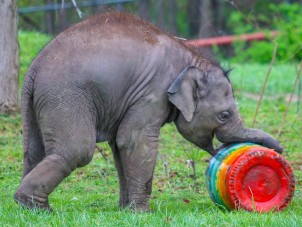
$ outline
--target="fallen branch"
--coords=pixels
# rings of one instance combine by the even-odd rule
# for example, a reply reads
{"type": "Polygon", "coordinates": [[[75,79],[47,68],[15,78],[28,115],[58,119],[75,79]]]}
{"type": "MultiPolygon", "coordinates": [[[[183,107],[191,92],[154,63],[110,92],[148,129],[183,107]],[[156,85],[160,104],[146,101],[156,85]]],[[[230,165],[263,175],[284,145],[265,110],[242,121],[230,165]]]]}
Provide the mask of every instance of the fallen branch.
{"type": "Polygon", "coordinates": [[[104,150],[97,145],[95,145],[95,147],[101,154],[106,161],[107,161],[107,159],[104,154],[103,152],[104,150]]]}
{"type": "Polygon", "coordinates": [[[260,105],[262,101],[263,96],[266,89],[267,84],[270,73],[275,60],[277,49],[277,45],[275,42],[274,49],[271,62],[267,73],[266,76],[262,89],[259,100],[258,101],[258,102],[255,113],[252,124],[252,126],[253,128],[256,120],[256,116],[257,117],[260,106],[260,105]]]}
{"type": "Polygon", "coordinates": [[[196,164],[194,160],[191,159],[186,161],[187,165],[188,168],[192,168],[193,170],[193,178],[195,190],[198,190],[197,184],[196,169],[196,164]]]}
{"type": "Polygon", "coordinates": [[[297,108],[297,112],[298,114],[300,110],[301,96],[301,89],[302,87],[301,78],[299,79],[298,92],[298,97],[297,108]]]}
{"type": "Polygon", "coordinates": [[[299,69],[296,75],[295,81],[293,86],[291,94],[287,105],[286,110],[284,113],[282,121],[280,126],[279,129],[277,138],[279,138],[285,123],[286,119],[289,109],[290,105],[292,101],[293,95],[299,80],[302,68],[302,62],[301,60],[299,69]]]}
{"type": "MultiPolygon", "coordinates": [[[[77,5],[77,2],[75,0],[71,0],[71,1],[74,6],[74,7],[76,10],[78,14],[79,18],[83,19],[82,18],[82,12],[77,5]]],[[[64,2],[63,0],[62,4],[64,2]]]]}

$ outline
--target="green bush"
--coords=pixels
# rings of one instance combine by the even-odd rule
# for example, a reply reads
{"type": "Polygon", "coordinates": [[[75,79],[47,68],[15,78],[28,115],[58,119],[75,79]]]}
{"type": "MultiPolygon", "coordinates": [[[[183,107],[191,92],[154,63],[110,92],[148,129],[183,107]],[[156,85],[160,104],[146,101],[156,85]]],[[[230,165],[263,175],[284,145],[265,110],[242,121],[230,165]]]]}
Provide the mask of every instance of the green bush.
{"type": "Polygon", "coordinates": [[[259,31],[259,24],[267,24],[268,21],[271,21],[270,29],[278,30],[279,34],[276,38],[269,37],[269,33],[267,33],[268,40],[262,41],[248,43],[240,41],[234,43],[234,50],[235,56],[232,60],[239,62],[251,61],[263,63],[267,63],[271,61],[275,43],[277,46],[276,60],[279,62],[285,62],[289,60],[302,60],[302,8],[300,4],[286,4],[284,3],[276,5],[273,4],[269,5],[270,13],[267,15],[258,15],[254,17],[250,15],[245,16],[239,12],[234,12],[230,17],[229,24],[234,24],[238,25],[234,29],[235,34],[242,34],[242,33],[259,31]],[[257,26],[251,24],[256,22],[257,26]]]}

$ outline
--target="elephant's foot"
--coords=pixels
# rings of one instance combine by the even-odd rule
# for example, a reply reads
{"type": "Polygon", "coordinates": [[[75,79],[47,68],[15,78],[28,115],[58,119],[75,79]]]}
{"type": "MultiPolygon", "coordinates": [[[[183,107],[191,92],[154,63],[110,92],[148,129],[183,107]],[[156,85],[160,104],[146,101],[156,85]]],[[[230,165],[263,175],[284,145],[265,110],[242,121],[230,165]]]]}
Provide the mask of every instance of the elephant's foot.
{"type": "Polygon", "coordinates": [[[149,195],[145,195],[144,193],[142,194],[134,194],[130,195],[130,199],[129,197],[130,202],[128,204],[128,208],[136,212],[151,212],[151,209],[149,203],[149,195]]]}
{"type": "Polygon", "coordinates": [[[150,208],[149,204],[142,204],[126,203],[119,203],[119,208],[120,210],[127,209],[137,212],[151,212],[151,208],[150,208]]]}
{"type": "Polygon", "coordinates": [[[119,204],[119,208],[121,209],[129,207],[128,191],[127,189],[122,187],[121,185],[120,187],[120,193],[119,204]]]}
{"type": "Polygon", "coordinates": [[[130,203],[128,206],[128,208],[136,212],[151,212],[151,209],[148,203],[139,204],[135,203],[130,203]]]}
{"type": "Polygon", "coordinates": [[[17,191],[14,195],[14,199],[16,202],[22,206],[31,210],[35,209],[44,210],[51,212],[53,211],[48,202],[48,198],[42,198],[35,196],[31,196],[21,192],[17,191]]]}
{"type": "Polygon", "coordinates": [[[128,209],[137,212],[150,212],[151,210],[150,205],[149,207],[148,199],[143,198],[138,200],[137,198],[133,200],[129,201],[128,196],[126,196],[124,197],[122,193],[119,202],[119,208],[122,209],[128,209]]]}

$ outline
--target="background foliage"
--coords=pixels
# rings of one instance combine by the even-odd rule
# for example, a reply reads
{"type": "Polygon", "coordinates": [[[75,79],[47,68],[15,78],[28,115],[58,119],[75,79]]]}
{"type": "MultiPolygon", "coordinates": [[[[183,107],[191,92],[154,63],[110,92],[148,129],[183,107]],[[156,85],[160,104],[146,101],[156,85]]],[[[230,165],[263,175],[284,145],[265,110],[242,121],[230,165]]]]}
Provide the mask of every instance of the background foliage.
{"type": "MultiPolygon", "coordinates": [[[[250,61],[264,63],[270,62],[273,53],[274,45],[278,45],[277,58],[277,62],[298,61],[302,58],[302,2],[299,0],[273,0],[261,1],[257,0],[245,1],[235,0],[231,1],[225,0],[190,0],[186,1],[182,0],[172,0],[168,1],[158,0],[135,0],[135,1],[119,4],[106,4],[89,7],[80,7],[84,18],[86,18],[94,14],[113,11],[121,11],[135,14],[155,24],[159,27],[169,32],[173,35],[190,39],[201,37],[209,37],[257,32],[262,31],[267,32],[267,40],[258,42],[236,42],[232,45],[215,47],[214,50],[220,56],[227,59],[231,58],[233,62],[241,62],[250,61]],[[279,31],[279,35],[275,38],[268,35],[270,30],[275,30],[279,31]]],[[[42,12],[38,12],[29,14],[20,14],[19,27],[23,30],[33,30],[42,31],[55,35],[70,25],[80,21],[80,19],[75,9],[71,9],[42,12]]],[[[40,6],[46,4],[62,3],[58,0],[47,0],[41,1],[27,0],[19,1],[19,8],[23,8],[31,6],[40,6]]],[[[88,2],[103,2],[101,1],[85,0],[88,2]]],[[[85,1],[77,0],[78,5],[85,1]]],[[[70,3],[70,0],[66,0],[65,3],[70,3]]]]}
{"type": "Polygon", "coordinates": [[[239,25],[234,27],[234,32],[239,35],[240,34],[249,32],[253,32],[263,29],[257,25],[261,22],[265,24],[271,23],[270,29],[276,30],[280,33],[276,38],[270,37],[267,29],[263,30],[267,32],[268,40],[255,42],[249,44],[242,42],[237,42],[234,46],[235,54],[234,61],[239,62],[244,62],[248,60],[263,63],[267,63],[271,61],[274,45],[277,45],[277,51],[276,58],[278,62],[286,62],[292,60],[298,61],[302,59],[302,8],[300,4],[287,4],[283,3],[278,5],[270,4],[268,8],[271,12],[267,14],[250,15],[247,17],[240,12],[233,12],[230,17],[229,23],[239,25]]]}

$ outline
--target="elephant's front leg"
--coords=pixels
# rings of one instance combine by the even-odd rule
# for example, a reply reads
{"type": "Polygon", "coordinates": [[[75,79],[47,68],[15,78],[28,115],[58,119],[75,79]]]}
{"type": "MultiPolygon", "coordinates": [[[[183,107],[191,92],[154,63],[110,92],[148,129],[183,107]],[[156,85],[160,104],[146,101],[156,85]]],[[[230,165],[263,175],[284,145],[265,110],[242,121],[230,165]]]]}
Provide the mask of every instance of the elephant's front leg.
{"type": "Polygon", "coordinates": [[[159,131],[160,127],[158,126],[152,126],[149,124],[146,125],[138,119],[128,118],[123,121],[119,128],[116,140],[120,154],[126,181],[128,196],[128,201],[130,208],[140,211],[150,211],[149,200],[151,194],[153,173],[157,157],[157,152],[159,131]]]}

